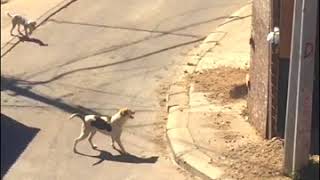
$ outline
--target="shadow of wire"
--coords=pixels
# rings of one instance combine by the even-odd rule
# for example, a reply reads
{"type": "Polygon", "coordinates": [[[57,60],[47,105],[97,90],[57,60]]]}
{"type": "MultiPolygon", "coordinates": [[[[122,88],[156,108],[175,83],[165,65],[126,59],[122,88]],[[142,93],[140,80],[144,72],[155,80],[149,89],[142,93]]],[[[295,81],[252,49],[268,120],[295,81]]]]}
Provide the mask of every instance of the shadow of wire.
{"type": "MultiPolygon", "coordinates": [[[[229,18],[229,16],[222,16],[220,17],[212,18],[210,19],[194,23],[179,27],[160,33],[157,35],[153,36],[151,35],[135,41],[109,47],[105,47],[97,50],[93,53],[80,57],[74,58],[70,60],[69,60],[65,63],[61,64],[57,66],[58,68],[67,65],[80,61],[87,58],[96,56],[110,52],[127,47],[152,39],[158,38],[169,34],[173,34],[175,32],[183,30],[189,28],[193,27],[223,19],[229,18]]],[[[35,73],[32,75],[28,77],[31,78],[37,75],[48,71],[52,69],[53,68],[49,69],[46,69],[46,70],[35,73]]],[[[202,40],[205,40],[199,36],[195,35],[190,35],[195,37],[192,38],[194,38],[198,37],[202,40]]],[[[77,24],[74,22],[63,22],[66,23],[73,23],[77,24]]],[[[93,24],[87,24],[91,26],[96,26],[93,24]]],[[[80,23],[84,25],[87,23],[80,23]]],[[[163,48],[166,49],[170,49],[170,47],[168,48],[163,48]]],[[[198,43],[198,40],[194,41],[198,43]]],[[[145,31],[149,31],[149,30],[142,30],[145,31]]],[[[123,28],[128,29],[128,28],[123,27],[123,28]]],[[[103,25],[101,26],[105,26],[107,25],[103,25]]],[[[155,30],[151,30],[150,31],[154,31],[155,30]]]]}
{"type": "Polygon", "coordinates": [[[97,66],[86,67],[82,68],[75,69],[68,72],[65,72],[54,77],[50,79],[42,81],[36,81],[34,82],[30,81],[29,83],[33,85],[38,84],[43,84],[51,82],[61,78],[67,75],[75,73],[81,71],[87,71],[95,69],[105,68],[106,67],[113,66],[121,64],[139,60],[143,58],[151,56],[159,53],[173,49],[191,44],[198,42],[199,42],[205,39],[205,37],[195,40],[191,41],[190,41],[172,46],[148,53],[135,57],[127,59],[120,61],[115,62],[97,66]]]}
{"type": "Polygon", "coordinates": [[[24,96],[24,97],[32,99],[43,103],[49,105],[53,106],[65,112],[72,113],[73,113],[77,112],[87,114],[95,114],[99,115],[101,114],[91,109],[89,109],[79,105],[72,105],[65,102],[61,99],[58,99],[49,97],[33,92],[31,89],[32,86],[24,85],[25,86],[21,86],[20,82],[23,85],[24,81],[12,78],[1,76],[1,91],[11,91],[16,95],[24,96]]]}

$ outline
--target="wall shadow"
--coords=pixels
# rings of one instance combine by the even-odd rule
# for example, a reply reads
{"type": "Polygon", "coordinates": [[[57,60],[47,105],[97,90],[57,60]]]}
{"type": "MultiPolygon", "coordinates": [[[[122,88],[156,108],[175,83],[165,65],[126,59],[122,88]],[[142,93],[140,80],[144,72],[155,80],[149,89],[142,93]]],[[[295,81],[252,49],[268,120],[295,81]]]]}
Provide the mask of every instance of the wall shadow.
{"type": "Polygon", "coordinates": [[[22,153],[27,147],[28,145],[37,134],[40,130],[41,129],[36,128],[28,127],[5,115],[1,113],[1,179],[15,162],[22,153]]]}

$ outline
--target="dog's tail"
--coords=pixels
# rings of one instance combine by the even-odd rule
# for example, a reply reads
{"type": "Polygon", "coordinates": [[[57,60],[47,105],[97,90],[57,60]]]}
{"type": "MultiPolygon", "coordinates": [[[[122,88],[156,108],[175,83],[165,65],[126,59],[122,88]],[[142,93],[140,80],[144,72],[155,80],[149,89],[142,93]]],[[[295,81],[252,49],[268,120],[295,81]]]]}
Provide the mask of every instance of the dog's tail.
{"type": "Polygon", "coordinates": [[[14,16],[8,12],[5,13],[11,18],[14,16]]]}
{"type": "Polygon", "coordinates": [[[74,113],[70,115],[69,119],[71,119],[75,117],[79,117],[83,122],[85,122],[84,117],[84,116],[78,113],[74,113]]]}

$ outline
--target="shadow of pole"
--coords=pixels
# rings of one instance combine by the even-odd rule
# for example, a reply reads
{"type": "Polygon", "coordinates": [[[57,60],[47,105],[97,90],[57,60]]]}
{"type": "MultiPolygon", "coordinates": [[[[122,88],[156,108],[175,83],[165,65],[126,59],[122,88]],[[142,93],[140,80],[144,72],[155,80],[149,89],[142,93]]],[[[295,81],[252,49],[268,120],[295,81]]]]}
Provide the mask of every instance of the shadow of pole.
{"type": "Polygon", "coordinates": [[[77,112],[87,114],[94,114],[101,115],[101,114],[90,109],[80,106],[71,105],[64,102],[60,99],[54,99],[49,97],[43,96],[33,92],[30,90],[30,86],[22,87],[20,87],[16,84],[20,81],[10,78],[8,78],[1,76],[1,91],[7,90],[11,91],[15,93],[15,95],[19,95],[47,104],[55,107],[61,110],[66,112],[71,113],[77,112]]]}
{"type": "MultiPolygon", "coordinates": [[[[14,96],[20,95],[43,103],[57,108],[65,112],[71,113],[75,113],[75,112],[84,114],[88,114],[105,115],[95,111],[97,110],[106,111],[104,110],[111,111],[115,111],[119,109],[117,108],[89,108],[79,105],[73,105],[69,103],[63,102],[61,99],[57,98],[52,98],[32,92],[30,89],[31,89],[32,85],[30,86],[28,81],[1,76],[1,91],[12,91],[14,96]],[[19,87],[22,86],[24,87],[19,87]]],[[[18,105],[10,105],[2,104],[2,106],[13,107],[31,107],[46,108],[46,106],[40,106],[18,105]]],[[[150,109],[145,109],[149,106],[141,106],[142,109],[136,109],[136,112],[153,112],[156,110],[150,109]]]]}

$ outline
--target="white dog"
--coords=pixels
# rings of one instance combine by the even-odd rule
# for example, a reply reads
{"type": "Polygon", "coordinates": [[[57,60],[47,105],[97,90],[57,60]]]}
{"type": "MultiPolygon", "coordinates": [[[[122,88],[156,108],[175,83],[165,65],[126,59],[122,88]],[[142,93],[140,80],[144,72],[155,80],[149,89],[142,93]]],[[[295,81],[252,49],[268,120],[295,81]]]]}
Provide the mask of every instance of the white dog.
{"type": "Polygon", "coordinates": [[[76,116],[80,118],[83,122],[80,136],[74,140],[73,152],[77,152],[76,147],[76,146],[78,142],[83,140],[89,136],[88,140],[92,148],[95,149],[98,147],[92,143],[92,139],[93,137],[96,133],[98,131],[106,135],[107,135],[111,136],[112,142],[112,146],[115,150],[114,141],[116,141],[120,148],[122,153],[127,153],[124,148],[120,140],[123,125],[129,118],[134,119],[133,114],[134,116],[135,112],[127,108],[122,108],[124,109],[121,109],[115,114],[111,117],[106,116],[88,115],[81,115],[77,113],[72,114],[69,119],[71,119],[76,116]]]}
{"type": "Polygon", "coordinates": [[[14,28],[18,25],[18,32],[23,35],[20,29],[21,24],[24,28],[25,32],[25,36],[27,36],[32,33],[32,31],[36,28],[36,24],[37,24],[35,21],[29,20],[26,18],[20,15],[16,14],[12,15],[8,12],[7,11],[7,15],[11,18],[12,26],[10,33],[13,37],[13,32],[14,28]],[[29,29],[29,34],[28,32],[29,29]]]}

